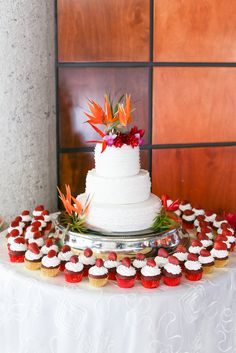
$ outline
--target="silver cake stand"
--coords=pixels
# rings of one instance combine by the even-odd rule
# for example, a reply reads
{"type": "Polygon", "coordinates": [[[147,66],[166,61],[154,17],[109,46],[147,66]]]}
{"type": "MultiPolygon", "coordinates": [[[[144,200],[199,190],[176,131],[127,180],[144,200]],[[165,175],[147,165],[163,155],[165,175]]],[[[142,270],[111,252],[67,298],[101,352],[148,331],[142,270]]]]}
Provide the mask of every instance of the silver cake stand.
{"type": "Polygon", "coordinates": [[[79,253],[88,247],[92,249],[95,254],[101,257],[106,257],[109,251],[115,251],[120,259],[125,256],[134,257],[137,252],[144,253],[147,257],[152,257],[156,255],[159,248],[164,247],[171,254],[179,244],[188,245],[189,237],[188,233],[183,230],[180,219],[170,230],[158,233],[150,229],[138,232],[116,233],[101,233],[94,230],[87,230],[86,233],[81,233],[70,231],[60,223],[60,218],[58,217],[55,221],[55,227],[56,231],[65,244],[69,245],[73,249],[75,253],[79,253]]]}

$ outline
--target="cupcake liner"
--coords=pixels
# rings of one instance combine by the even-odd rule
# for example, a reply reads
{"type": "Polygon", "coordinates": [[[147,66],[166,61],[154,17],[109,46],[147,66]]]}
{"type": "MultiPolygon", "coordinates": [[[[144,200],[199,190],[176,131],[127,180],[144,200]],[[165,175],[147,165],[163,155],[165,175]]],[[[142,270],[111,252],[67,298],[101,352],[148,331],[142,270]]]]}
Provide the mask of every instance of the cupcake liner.
{"type": "Polygon", "coordinates": [[[190,280],[191,281],[197,281],[201,280],[202,276],[202,272],[201,272],[194,274],[187,272],[185,274],[186,279],[190,280]]]}
{"type": "Polygon", "coordinates": [[[83,276],[83,271],[79,272],[81,273],[76,273],[72,274],[64,273],[65,282],[66,281],[72,283],[77,283],[81,281],[83,276]]]}
{"type": "Polygon", "coordinates": [[[41,268],[41,261],[37,261],[33,262],[34,261],[29,261],[25,259],[25,267],[30,270],[37,270],[41,268]]]}
{"type": "Polygon", "coordinates": [[[89,282],[92,286],[97,287],[102,287],[106,285],[108,280],[108,277],[104,278],[93,278],[89,277],[89,282]]]}
{"type": "Polygon", "coordinates": [[[14,263],[23,263],[24,261],[25,255],[13,255],[10,253],[9,252],[10,261],[14,263]]]}
{"type": "Polygon", "coordinates": [[[116,277],[118,286],[122,288],[130,288],[134,286],[135,282],[135,278],[127,278],[127,279],[116,277]]]}
{"type": "Polygon", "coordinates": [[[164,276],[163,279],[163,281],[166,285],[171,286],[175,286],[179,285],[181,280],[181,276],[176,278],[171,278],[164,276]]]}
{"type": "Polygon", "coordinates": [[[62,273],[63,271],[64,273],[65,267],[66,262],[63,262],[61,261],[59,268],[59,269],[62,273]]]}
{"type": "Polygon", "coordinates": [[[114,272],[108,272],[108,279],[114,281],[116,280],[116,273],[114,272]]]}
{"type": "Polygon", "coordinates": [[[220,268],[224,267],[228,264],[229,260],[230,259],[220,260],[215,259],[215,266],[216,268],[220,268]]]}
{"type": "Polygon", "coordinates": [[[49,268],[41,267],[41,272],[43,276],[48,277],[54,277],[58,275],[59,271],[59,266],[55,268],[49,268]]]}
{"type": "Polygon", "coordinates": [[[203,266],[203,273],[205,274],[209,274],[213,272],[214,266],[212,265],[210,266],[203,266]]]}
{"type": "Polygon", "coordinates": [[[148,280],[141,278],[141,283],[143,287],[150,289],[157,288],[159,286],[160,282],[159,280],[148,280]]]}

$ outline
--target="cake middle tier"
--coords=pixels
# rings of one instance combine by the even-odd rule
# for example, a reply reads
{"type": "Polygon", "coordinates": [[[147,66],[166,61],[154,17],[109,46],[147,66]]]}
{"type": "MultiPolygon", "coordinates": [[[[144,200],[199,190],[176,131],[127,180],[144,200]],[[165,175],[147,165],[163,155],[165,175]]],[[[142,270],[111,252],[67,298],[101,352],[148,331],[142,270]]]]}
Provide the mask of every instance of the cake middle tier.
{"type": "Polygon", "coordinates": [[[137,175],[126,177],[108,178],[97,175],[96,171],[97,170],[93,169],[88,172],[86,180],[86,189],[85,191],[87,195],[93,195],[93,202],[97,203],[108,204],[129,204],[142,202],[148,199],[150,195],[150,191],[151,185],[150,179],[149,172],[141,169],[137,175]]]}

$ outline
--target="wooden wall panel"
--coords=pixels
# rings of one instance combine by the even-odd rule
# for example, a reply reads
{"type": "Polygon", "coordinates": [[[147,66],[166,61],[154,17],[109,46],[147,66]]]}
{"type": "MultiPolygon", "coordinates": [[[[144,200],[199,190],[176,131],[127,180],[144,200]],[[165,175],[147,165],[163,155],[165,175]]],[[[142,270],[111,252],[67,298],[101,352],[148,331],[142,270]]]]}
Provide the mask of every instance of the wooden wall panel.
{"type": "Polygon", "coordinates": [[[172,143],[220,142],[229,141],[236,141],[236,92],[235,88],[236,76],[236,68],[208,67],[163,67],[154,69],[153,110],[154,121],[153,122],[153,144],[172,143]]]}
{"type": "Polygon", "coordinates": [[[89,146],[86,141],[99,138],[98,134],[91,129],[86,123],[85,125],[86,117],[83,112],[88,111],[87,106],[87,99],[90,98],[103,105],[103,97],[105,92],[109,92],[118,99],[124,93],[131,93],[133,105],[136,109],[133,115],[135,120],[135,124],[142,128],[146,129],[145,138],[147,142],[148,130],[148,70],[145,68],[61,68],[59,74],[59,85],[60,109],[59,113],[60,121],[60,147],[74,147],[89,146]]]}
{"type": "Polygon", "coordinates": [[[149,61],[149,0],[75,0],[58,0],[58,39],[59,61],[120,61],[149,61]]]}
{"type": "Polygon", "coordinates": [[[175,199],[188,199],[194,204],[198,204],[205,208],[219,211],[223,210],[236,212],[236,190],[235,186],[236,174],[236,147],[214,147],[210,148],[197,148],[153,150],[153,176],[152,183],[154,193],[161,195],[164,193],[175,199]]]}
{"type": "Polygon", "coordinates": [[[186,0],[182,1],[176,0],[155,0],[155,20],[154,43],[154,61],[211,62],[236,62],[235,40],[236,36],[236,2],[231,0],[186,0]]]}

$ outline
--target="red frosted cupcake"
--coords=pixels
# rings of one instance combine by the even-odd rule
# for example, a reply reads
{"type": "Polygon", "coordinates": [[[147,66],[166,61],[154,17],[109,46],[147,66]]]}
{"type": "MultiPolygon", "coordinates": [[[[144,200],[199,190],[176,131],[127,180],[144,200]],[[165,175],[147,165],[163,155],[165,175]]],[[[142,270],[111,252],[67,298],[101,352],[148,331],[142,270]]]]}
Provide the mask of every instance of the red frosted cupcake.
{"type": "Polygon", "coordinates": [[[134,267],[132,266],[131,265],[131,261],[128,257],[124,257],[126,258],[123,258],[121,265],[117,267],[117,272],[116,277],[118,286],[122,288],[130,288],[134,286],[135,282],[136,275],[136,271],[134,267]]]}
{"type": "Polygon", "coordinates": [[[201,263],[198,261],[198,257],[196,254],[190,253],[189,252],[187,259],[187,260],[184,265],[185,267],[185,276],[188,280],[193,281],[197,281],[201,279],[203,271],[201,263]]]}
{"type": "Polygon", "coordinates": [[[77,283],[81,281],[83,276],[83,264],[80,262],[79,261],[78,256],[74,255],[72,257],[71,255],[70,261],[66,262],[65,266],[64,277],[67,282],[73,283],[77,283]]]}
{"type": "Polygon", "coordinates": [[[116,270],[120,263],[121,262],[117,261],[117,254],[114,252],[109,252],[108,257],[108,258],[104,263],[104,267],[107,268],[108,272],[108,279],[112,280],[116,280],[116,270]]]}
{"type": "Polygon", "coordinates": [[[33,215],[34,217],[41,216],[41,215],[44,210],[44,206],[42,205],[37,205],[33,211],[33,215]]]}
{"type": "Polygon", "coordinates": [[[213,241],[207,237],[207,235],[203,232],[199,233],[197,235],[198,240],[201,242],[202,246],[208,250],[211,250],[213,246],[213,241]]]}
{"type": "Polygon", "coordinates": [[[58,259],[59,258],[61,262],[60,263],[60,271],[62,271],[63,272],[65,268],[65,264],[70,261],[71,257],[73,256],[73,252],[71,251],[71,247],[68,245],[64,245],[61,249],[61,250],[58,255],[58,259]]]}
{"type": "Polygon", "coordinates": [[[186,247],[182,245],[178,245],[174,254],[172,255],[174,256],[179,260],[179,264],[180,264],[182,271],[184,268],[184,264],[187,259],[188,253],[186,247]]]}
{"type": "Polygon", "coordinates": [[[180,284],[181,279],[182,275],[182,271],[180,266],[179,264],[179,260],[174,256],[169,256],[168,258],[168,262],[166,263],[162,272],[163,274],[163,281],[166,285],[171,286],[176,286],[180,284]]]}
{"type": "Polygon", "coordinates": [[[142,267],[144,267],[146,265],[147,261],[145,258],[145,255],[141,253],[137,253],[136,256],[137,257],[133,260],[133,264],[132,264],[136,271],[136,279],[139,280],[141,279],[141,271],[142,267]]]}
{"type": "Polygon", "coordinates": [[[86,248],[83,252],[83,254],[80,254],[79,257],[79,261],[83,264],[84,268],[83,276],[86,277],[88,276],[88,272],[91,267],[95,265],[96,259],[97,258],[93,255],[93,251],[89,248],[86,248]]]}
{"type": "Polygon", "coordinates": [[[192,253],[197,255],[197,256],[199,255],[201,250],[203,249],[203,245],[202,244],[199,240],[195,239],[193,240],[192,240],[191,244],[188,250],[189,250],[189,253],[192,253]]]}
{"type": "Polygon", "coordinates": [[[25,239],[22,237],[19,237],[15,238],[13,243],[10,245],[9,254],[10,260],[11,262],[20,263],[24,262],[25,254],[27,250],[27,247],[25,239]]]}
{"type": "Polygon", "coordinates": [[[156,288],[159,286],[161,277],[161,272],[160,268],[156,265],[156,262],[152,259],[148,259],[145,266],[142,267],[141,272],[141,282],[143,286],[144,287],[149,289],[156,288]]]}
{"type": "Polygon", "coordinates": [[[185,210],[182,215],[183,225],[186,229],[193,229],[194,225],[194,221],[196,217],[194,211],[192,210],[185,210]]]}

